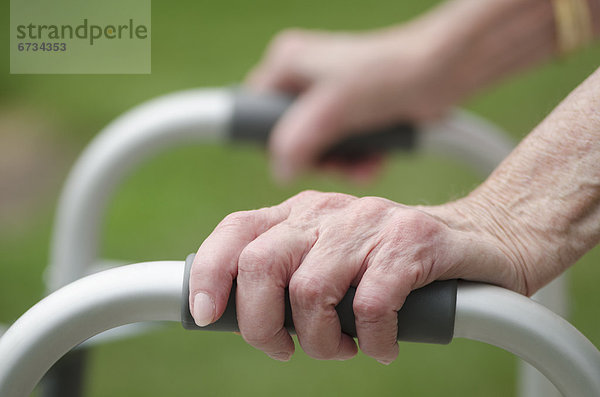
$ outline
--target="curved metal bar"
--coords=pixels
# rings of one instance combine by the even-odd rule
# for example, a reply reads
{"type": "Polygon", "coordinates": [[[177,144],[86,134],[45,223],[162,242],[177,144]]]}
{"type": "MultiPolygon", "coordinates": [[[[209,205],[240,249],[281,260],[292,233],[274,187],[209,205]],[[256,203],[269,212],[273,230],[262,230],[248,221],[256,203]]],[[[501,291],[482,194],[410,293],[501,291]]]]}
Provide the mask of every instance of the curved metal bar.
{"type": "MultiPolygon", "coordinates": [[[[47,270],[47,290],[52,291],[84,275],[97,259],[98,239],[101,217],[107,201],[114,188],[133,167],[160,150],[193,141],[221,140],[227,136],[233,108],[233,90],[192,90],[162,97],[144,104],[125,114],[105,128],[86,149],[75,165],[67,181],[59,202],[52,241],[50,265],[47,270]]],[[[446,120],[420,128],[419,141],[423,149],[446,154],[465,162],[479,172],[488,173],[510,150],[513,146],[498,129],[478,118],[462,112],[455,112],[446,120]]]]}
{"type": "Polygon", "coordinates": [[[418,144],[421,150],[438,155],[452,158],[467,165],[474,171],[485,177],[513,150],[515,144],[504,131],[484,119],[466,111],[456,109],[447,118],[437,122],[425,123],[417,136],[418,144]]]}
{"type": "Polygon", "coordinates": [[[90,337],[108,329],[127,324],[148,321],[180,321],[180,309],[184,262],[166,261],[164,262],[151,262],[128,265],[105,271],[80,279],[58,290],[41,301],[19,318],[0,340],[0,396],[7,397],[28,396],[46,371],[67,352],[90,337]]]}
{"type": "MultiPolygon", "coordinates": [[[[26,397],[50,366],[71,349],[91,336],[117,326],[142,321],[180,321],[180,311],[184,262],[148,262],[115,268],[80,279],[48,296],[23,315],[0,340],[0,395],[4,397],[26,397]]],[[[481,341],[500,347],[522,357],[543,373],[567,396],[589,397],[600,395],[600,353],[587,339],[565,320],[528,298],[496,286],[460,282],[457,295],[455,336],[481,341]]]]}
{"type": "Polygon", "coordinates": [[[232,92],[228,90],[192,90],[165,96],[144,104],[125,114],[106,127],[86,149],[75,165],[69,176],[59,202],[52,241],[50,262],[47,272],[47,290],[52,291],[83,276],[96,259],[100,222],[106,203],[116,184],[137,164],[159,151],[172,146],[195,141],[208,141],[222,139],[227,132],[232,110],[232,92]]]}
{"type": "Polygon", "coordinates": [[[499,287],[465,282],[461,282],[458,288],[454,338],[458,337],[481,341],[504,349],[520,357],[536,368],[550,380],[564,396],[594,397],[600,395],[600,353],[592,343],[567,321],[543,306],[523,296],[499,287]]]}

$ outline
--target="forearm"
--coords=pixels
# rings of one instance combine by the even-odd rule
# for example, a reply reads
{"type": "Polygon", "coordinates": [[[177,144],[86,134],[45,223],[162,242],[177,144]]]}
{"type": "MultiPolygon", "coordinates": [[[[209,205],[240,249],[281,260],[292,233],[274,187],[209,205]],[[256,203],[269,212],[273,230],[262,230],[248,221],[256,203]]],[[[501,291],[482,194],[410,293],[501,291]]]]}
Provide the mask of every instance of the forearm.
{"type": "MultiPolygon", "coordinates": [[[[563,101],[517,148],[494,172],[483,184],[466,198],[450,205],[463,211],[474,212],[482,222],[477,226],[496,236],[510,248],[517,261],[521,262],[528,284],[525,291],[532,293],[568,267],[600,241],[600,68],[563,101]]],[[[468,228],[474,225],[460,225],[461,219],[456,219],[458,227],[468,228]]]]}
{"type": "MultiPolygon", "coordinates": [[[[441,60],[448,59],[448,79],[452,81],[455,100],[459,100],[505,77],[542,62],[558,54],[556,21],[551,0],[454,0],[445,3],[415,21],[414,25],[425,25],[431,27],[431,35],[439,38],[439,51],[441,60]]],[[[593,0],[586,0],[589,5],[593,29],[596,37],[600,36],[600,2],[593,0]]]]}

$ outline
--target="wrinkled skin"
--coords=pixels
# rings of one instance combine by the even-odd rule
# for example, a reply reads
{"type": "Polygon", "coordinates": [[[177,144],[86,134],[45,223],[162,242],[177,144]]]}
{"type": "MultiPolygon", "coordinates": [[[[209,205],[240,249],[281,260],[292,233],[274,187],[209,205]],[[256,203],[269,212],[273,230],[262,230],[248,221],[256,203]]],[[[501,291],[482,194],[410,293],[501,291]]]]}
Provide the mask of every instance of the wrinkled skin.
{"type": "Polygon", "coordinates": [[[438,279],[471,278],[492,282],[525,292],[519,263],[510,252],[511,248],[494,236],[482,231],[469,231],[451,226],[460,215],[455,207],[410,207],[377,197],[358,198],[343,194],[308,191],[299,194],[277,206],[251,211],[233,213],[225,218],[199,248],[191,275],[191,298],[200,293],[201,298],[192,298],[192,312],[199,325],[205,325],[219,318],[225,309],[233,279],[237,279],[238,320],[242,336],[250,344],[276,359],[288,360],[294,350],[294,343],[284,327],[284,289],[289,286],[293,318],[299,342],[307,354],[318,359],[348,359],[357,353],[357,346],[351,337],[342,333],[335,308],[351,285],[357,287],[353,305],[360,348],[365,353],[383,363],[390,363],[398,355],[396,314],[410,291],[438,279]]]}

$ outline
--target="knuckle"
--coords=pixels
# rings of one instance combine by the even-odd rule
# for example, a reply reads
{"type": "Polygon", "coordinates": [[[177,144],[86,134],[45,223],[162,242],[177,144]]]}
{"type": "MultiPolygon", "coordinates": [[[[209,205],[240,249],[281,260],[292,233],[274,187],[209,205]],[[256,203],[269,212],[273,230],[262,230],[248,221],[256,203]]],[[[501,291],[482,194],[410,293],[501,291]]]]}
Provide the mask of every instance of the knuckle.
{"type": "Polygon", "coordinates": [[[377,197],[361,197],[353,202],[353,208],[355,213],[360,216],[370,216],[376,214],[380,214],[385,213],[389,210],[391,206],[389,201],[385,199],[377,197]]]}
{"type": "Polygon", "coordinates": [[[438,238],[443,231],[444,227],[440,222],[419,210],[410,209],[401,212],[391,220],[391,225],[392,231],[391,235],[408,243],[422,243],[427,242],[433,244],[437,242],[438,238]]]}
{"type": "Polygon", "coordinates": [[[241,252],[238,261],[238,272],[247,275],[252,275],[255,277],[264,277],[269,275],[272,273],[273,263],[271,259],[273,257],[268,249],[256,246],[255,244],[250,244],[241,252]]]}
{"type": "Polygon", "coordinates": [[[428,215],[420,211],[416,210],[413,210],[408,213],[407,218],[407,226],[416,233],[416,235],[424,239],[434,237],[441,231],[442,227],[441,223],[436,220],[428,215]]]}
{"type": "Polygon", "coordinates": [[[379,210],[384,210],[390,207],[390,202],[386,199],[380,197],[368,196],[366,197],[362,197],[356,200],[356,205],[360,208],[379,210]]]}
{"type": "Polygon", "coordinates": [[[327,289],[327,284],[324,279],[314,276],[299,276],[296,272],[290,281],[289,286],[290,297],[296,302],[303,306],[316,306],[322,304],[325,300],[327,289]]]}
{"type": "Polygon", "coordinates": [[[314,198],[324,193],[314,190],[304,190],[294,196],[294,199],[303,201],[306,200],[311,200],[314,198]]]}
{"type": "Polygon", "coordinates": [[[266,250],[256,247],[256,245],[250,244],[240,253],[239,260],[239,267],[246,271],[253,271],[260,270],[264,268],[268,261],[269,256],[266,250]]]}
{"type": "Polygon", "coordinates": [[[346,205],[350,202],[357,199],[353,196],[341,193],[327,192],[322,192],[311,190],[307,190],[299,193],[292,198],[292,203],[302,204],[303,208],[306,208],[316,212],[320,210],[335,209],[340,208],[346,205]]]}
{"type": "Polygon", "coordinates": [[[254,219],[254,215],[253,211],[238,211],[228,215],[221,221],[217,227],[220,228],[236,227],[245,226],[254,219]]]}
{"type": "Polygon", "coordinates": [[[356,317],[356,321],[363,324],[378,323],[382,321],[391,311],[387,304],[380,299],[372,297],[358,297],[354,299],[353,305],[353,309],[356,317]]]}
{"type": "Polygon", "coordinates": [[[340,193],[326,192],[328,193],[322,193],[318,196],[314,198],[313,207],[317,209],[334,209],[342,207],[348,204],[348,202],[356,200],[356,198],[352,196],[346,194],[340,193]]]}

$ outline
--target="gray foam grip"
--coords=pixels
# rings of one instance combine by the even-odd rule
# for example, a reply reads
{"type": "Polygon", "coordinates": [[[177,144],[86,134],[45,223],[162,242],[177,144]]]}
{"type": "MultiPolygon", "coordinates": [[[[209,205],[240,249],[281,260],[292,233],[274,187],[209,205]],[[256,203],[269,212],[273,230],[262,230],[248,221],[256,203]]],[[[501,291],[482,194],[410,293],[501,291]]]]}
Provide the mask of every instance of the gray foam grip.
{"type": "MultiPolygon", "coordinates": [[[[445,281],[437,281],[414,291],[408,296],[402,308],[398,313],[398,340],[403,341],[440,344],[448,344],[452,339],[453,335],[456,304],[457,280],[449,280],[445,281]]],[[[204,327],[198,327],[193,320],[189,308],[189,276],[192,263],[195,255],[191,253],[186,260],[182,292],[181,310],[183,327],[188,330],[239,331],[236,314],[235,295],[235,281],[231,291],[226,310],[222,317],[214,323],[204,327]]],[[[355,289],[351,287],[343,299],[336,307],[343,332],[356,338],[355,320],[352,306],[355,289]]],[[[292,313],[288,293],[286,289],[285,300],[285,326],[290,332],[294,332],[292,313]]]]}
{"type": "MultiPolygon", "coordinates": [[[[263,144],[267,143],[272,128],[294,101],[294,97],[283,94],[258,94],[242,89],[237,89],[234,94],[234,107],[230,130],[230,138],[235,141],[255,142],[263,144]]],[[[377,153],[388,152],[394,150],[413,150],[416,145],[416,129],[407,124],[398,124],[376,130],[354,135],[337,144],[322,154],[322,159],[334,158],[338,160],[353,161],[377,153]]]]}

